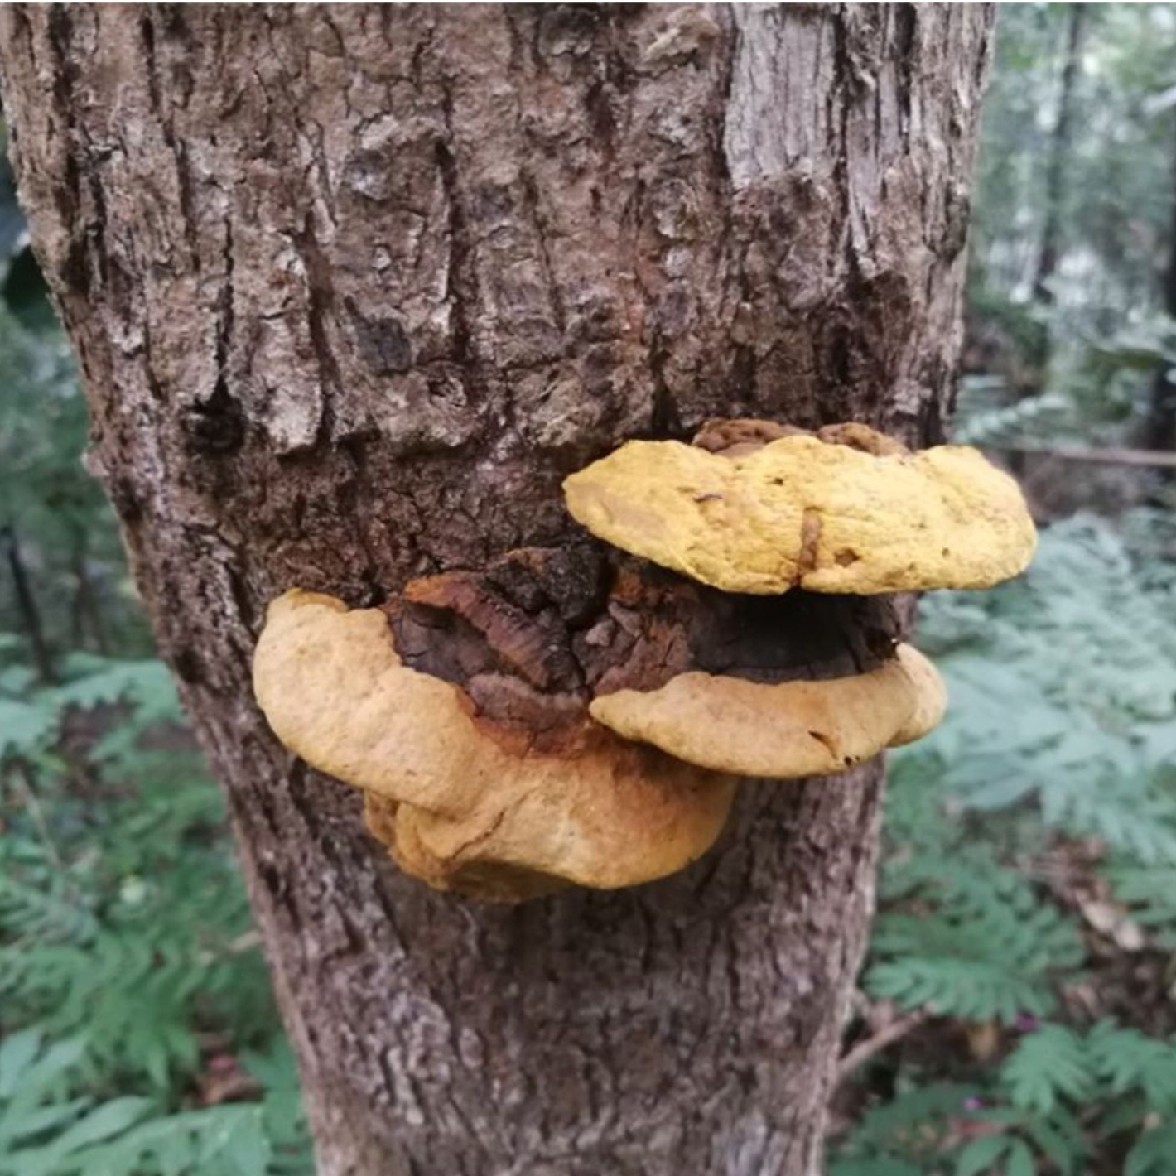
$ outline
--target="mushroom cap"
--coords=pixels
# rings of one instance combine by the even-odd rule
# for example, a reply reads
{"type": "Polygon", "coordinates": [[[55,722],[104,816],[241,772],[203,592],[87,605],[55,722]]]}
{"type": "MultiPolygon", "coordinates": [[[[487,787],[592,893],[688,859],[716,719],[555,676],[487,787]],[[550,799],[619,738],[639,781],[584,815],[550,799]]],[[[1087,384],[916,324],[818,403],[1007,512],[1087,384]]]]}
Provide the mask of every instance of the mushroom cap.
{"type": "Polygon", "coordinates": [[[778,779],[818,776],[842,771],[894,745],[911,741],[930,730],[944,714],[947,690],[934,666],[912,646],[900,645],[895,656],[871,672],[827,680],[801,680],[770,684],[697,672],[679,674],[659,689],[646,692],[623,690],[596,698],[589,707],[593,718],[627,738],[646,742],[688,762],[718,771],[778,779]]]}
{"type": "MultiPolygon", "coordinates": [[[[654,748],[628,745],[633,752],[652,754],[671,767],[672,782],[660,786],[654,780],[602,776],[585,788],[524,790],[504,809],[496,799],[462,820],[447,818],[410,805],[393,806],[384,798],[368,793],[365,808],[368,827],[386,844],[401,867],[439,889],[453,890],[490,901],[515,901],[550,893],[572,883],[597,889],[614,889],[651,881],[684,868],[707,852],[724,828],[738,781],[732,776],[709,772],[665,756],[654,748]]],[[[622,744],[612,733],[596,727],[600,739],[622,744]]]]}
{"type": "Polygon", "coordinates": [[[491,860],[473,860],[455,863],[432,853],[417,832],[415,819],[421,810],[395,803],[373,793],[365,793],[364,818],[367,828],[388,850],[391,857],[404,873],[427,882],[435,889],[453,892],[485,902],[514,903],[547,896],[569,887],[572,883],[565,878],[491,860]]]}
{"type": "Polygon", "coordinates": [[[948,692],[945,682],[933,663],[911,645],[901,644],[896,649],[896,656],[905,672],[915,687],[915,704],[910,716],[890,740],[890,747],[901,746],[917,741],[935,729],[941,722],[946,712],[948,701],[948,692]]]}
{"type": "Polygon", "coordinates": [[[470,702],[456,686],[401,664],[387,620],[380,610],[351,610],[332,597],[293,590],[272,602],[254,657],[254,692],[276,736],[312,766],[392,803],[397,836],[389,838],[406,868],[419,863],[423,879],[440,886],[442,877],[478,863],[498,862],[516,869],[554,875],[582,885],[609,888],[631,885],[673,873],[706,852],[725,825],[736,781],[621,739],[587,719],[558,753],[534,751],[523,739],[514,742],[474,717],[470,702]]]}
{"type": "Polygon", "coordinates": [[[1026,567],[1036,546],[1035,528],[1016,482],[970,447],[942,446],[916,453],[873,452],[809,435],[788,435],[751,449],[734,446],[728,455],[673,441],[633,441],[564,480],[568,511],[593,534],[622,549],[723,591],[775,595],[796,587],[824,593],[864,595],[935,588],[983,588],[1014,576],[1026,567]]]}

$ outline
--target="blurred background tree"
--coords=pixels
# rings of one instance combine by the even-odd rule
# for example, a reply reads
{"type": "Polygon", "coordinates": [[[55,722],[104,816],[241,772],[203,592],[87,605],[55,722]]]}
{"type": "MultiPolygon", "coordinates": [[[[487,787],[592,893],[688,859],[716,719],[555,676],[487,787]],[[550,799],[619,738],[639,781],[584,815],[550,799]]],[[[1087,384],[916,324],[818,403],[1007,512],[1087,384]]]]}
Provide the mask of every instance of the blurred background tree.
{"type": "MultiPolygon", "coordinates": [[[[1172,476],[1176,460],[1176,5],[1003,4],[974,203],[967,356],[955,436],[986,447],[1020,472],[1044,530],[1040,556],[1025,579],[977,599],[940,594],[924,604],[920,643],[940,660],[953,690],[952,715],[936,737],[894,758],[878,922],[845,1057],[829,1170],[836,1176],[968,1176],[975,1173],[1170,1176],[1176,1168],[1176,566],[1172,476]]],[[[70,358],[43,293],[7,174],[0,171],[0,1015],[0,1176],[292,1174],[311,1170],[293,1076],[223,829],[219,795],[202,771],[132,595],[111,513],[81,463],[87,425],[70,358]]]]}
{"type": "Polygon", "coordinates": [[[1063,517],[1084,506],[1112,513],[1148,500],[1171,479],[1171,464],[1140,465],[1131,460],[1100,462],[1037,452],[1068,447],[1171,450],[1176,436],[1176,409],[1169,376],[1176,359],[1176,260],[1173,256],[1176,172],[1176,12],[1171,5],[1010,4],[1000,8],[996,65],[985,108],[983,145],[975,193],[968,294],[966,374],[956,437],[1000,447],[1025,482],[1043,518],[1063,517]]]}

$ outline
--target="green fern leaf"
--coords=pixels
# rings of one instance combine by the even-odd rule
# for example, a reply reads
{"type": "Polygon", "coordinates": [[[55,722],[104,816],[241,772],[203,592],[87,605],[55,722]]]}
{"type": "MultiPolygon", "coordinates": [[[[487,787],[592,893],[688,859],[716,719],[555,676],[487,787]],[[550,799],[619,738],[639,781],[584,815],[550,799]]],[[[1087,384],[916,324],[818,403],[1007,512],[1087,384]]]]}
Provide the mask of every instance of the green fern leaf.
{"type": "Polygon", "coordinates": [[[48,744],[56,730],[57,716],[54,710],[40,703],[18,702],[0,698],[0,758],[7,756],[31,756],[48,744]]]}
{"type": "Polygon", "coordinates": [[[1169,1123],[1145,1132],[1132,1147],[1124,1162],[1123,1176],[1176,1176],[1176,1124],[1169,1123]]]}
{"type": "Polygon", "coordinates": [[[1078,1102],[1088,1095],[1095,1083],[1094,1067],[1082,1039],[1061,1024],[1045,1024],[1023,1037],[1001,1067],[1000,1078],[1002,1086],[1015,1106],[1047,1116],[1054,1110],[1059,1098],[1078,1102]]]}
{"type": "Polygon", "coordinates": [[[998,1160],[1006,1153],[1014,1141],[1012,1137],[1001,1134],[993,1134],[971,1141],[959,1151],[955,1159],[954,1170],[955,1176],[978,1176],[978,1174],[994,1171],[998,1160]]]}
{"type": "Polygon", "coordinates": [[[1136,1089],[1144,1095],[1150,1108],[1163,1113],[1176,1113],[1176,1045],[1147,1036],[1133,1028],[1119,1028],[1110,1022],[1101,1022],[1090,1031],[1087,1044],[1095,1071],[1114,1095],[1122,1095],[1136,1089]]]}

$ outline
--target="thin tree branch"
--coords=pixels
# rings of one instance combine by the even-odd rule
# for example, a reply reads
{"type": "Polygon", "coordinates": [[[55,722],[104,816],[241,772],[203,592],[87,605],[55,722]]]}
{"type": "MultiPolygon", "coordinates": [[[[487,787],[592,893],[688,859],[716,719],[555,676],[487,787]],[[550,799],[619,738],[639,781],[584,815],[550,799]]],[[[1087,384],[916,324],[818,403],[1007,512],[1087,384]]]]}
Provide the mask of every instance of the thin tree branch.
{"type": "Polygon", "coordinates": [[[1072,446],[1043,446],[1016,444],[985,443],[980,447],[996,451],[1047,456],[1069,461],[1078,461],[1105,464],[1147,467],[1176,468],[1176,452],[1114,448],[1095,448],[1072,446]]]}
{"type": "Polygon", "coordinates": [[[879,1030],[874,1035],[859,1042],[842,1057],[837,1067],[836,1082],[839,1084],[845,1081],[849,1075],[878,1053],[914,1031],[932,1018],[933,1014],[926,1010],[920,1009],[898,1018],[879,1030]]]}

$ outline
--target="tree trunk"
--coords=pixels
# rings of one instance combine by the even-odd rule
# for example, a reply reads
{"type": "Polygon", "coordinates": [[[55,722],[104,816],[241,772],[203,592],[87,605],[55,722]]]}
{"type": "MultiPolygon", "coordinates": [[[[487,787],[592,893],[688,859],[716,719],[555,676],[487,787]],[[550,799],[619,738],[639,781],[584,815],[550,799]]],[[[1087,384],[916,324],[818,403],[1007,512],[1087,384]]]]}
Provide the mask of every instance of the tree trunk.
{"type": "MultiPolygon", "coordinates": [[[[1158,451],[1176,451],[1176,381],[1171,363],[1164,362],[1153,377],[1143,444],[1158,451]]],[[[1164,310],[1171,319],[1176,320],[1176,183],[1174,181],[1168,256],[1163,279],[1162,293],[1164,310]]],[[[1173,178],[1176,182],[1176,149],[1173,153],[1173,178]]],[[[1171,473],[1162,476],[1164,484],[1171,484],[1171,473]]],[[[1176,131],[1176,117],[1172,118],[1172,128],[1176,131]]]]}
{"type": "Polygon", "coordinates": [[[53,684],[56,680],[52,655],[44,634],[40,610],[20,549],[20,543],[15,529],[10,525],[0,526],[0,544],[13,588],[13,597],[22,632],[28,640],[33,663],[36,669],[38,681],[43,684],[53,684]]]}
{"type": "MultiPolygon", "coordinates": [[[[1045,216],[1032,289],[1033,300],[1042,305],[1052,305],[1056,297],[1050,285],[1060,259],[1063,197],[1066,165],[1071,151],[1074,117],[1076,84],[1081,64],[1081,50],[1085,23],[1088,14],[1083,4],[1073,2],[1069,7],[1069,17],[1066,48],[1059,88],[1057,114],[1051,138],[1046,178],[1045,203],[1045,216]]],[[[1048,362],[1048,342],[1044,359],[1048,362]]]]}
{"type": "Polygon", "coordinates": [[[723,844],[695,868],[664,882],[617,893],[575,892],[504,910],[432,892],[399,874],[362,830],[357,794],[291,760],[252,703],[248,665],[266,601],[295,584],[369,605],[426,572],[473,567],[518,546],[561,549],[581,534],[562,509],[560,479],[632,435],[685,437],[709,415],[766,417],[805,426],[856,418],[923,445],[940,440],[952,396],[970,171],[992,14],[988,6],[10,5],[0,11],[0,49],[22,193],[39,255],[80,358],[93,417],[93,461],[119,514],[139,585],[210,761],[227,789],[245,873],[302,1074],[322,1175],[817,1173],[827,1096],[871,906],[881,764],[813,782],[748,786],[723,844]]]}

